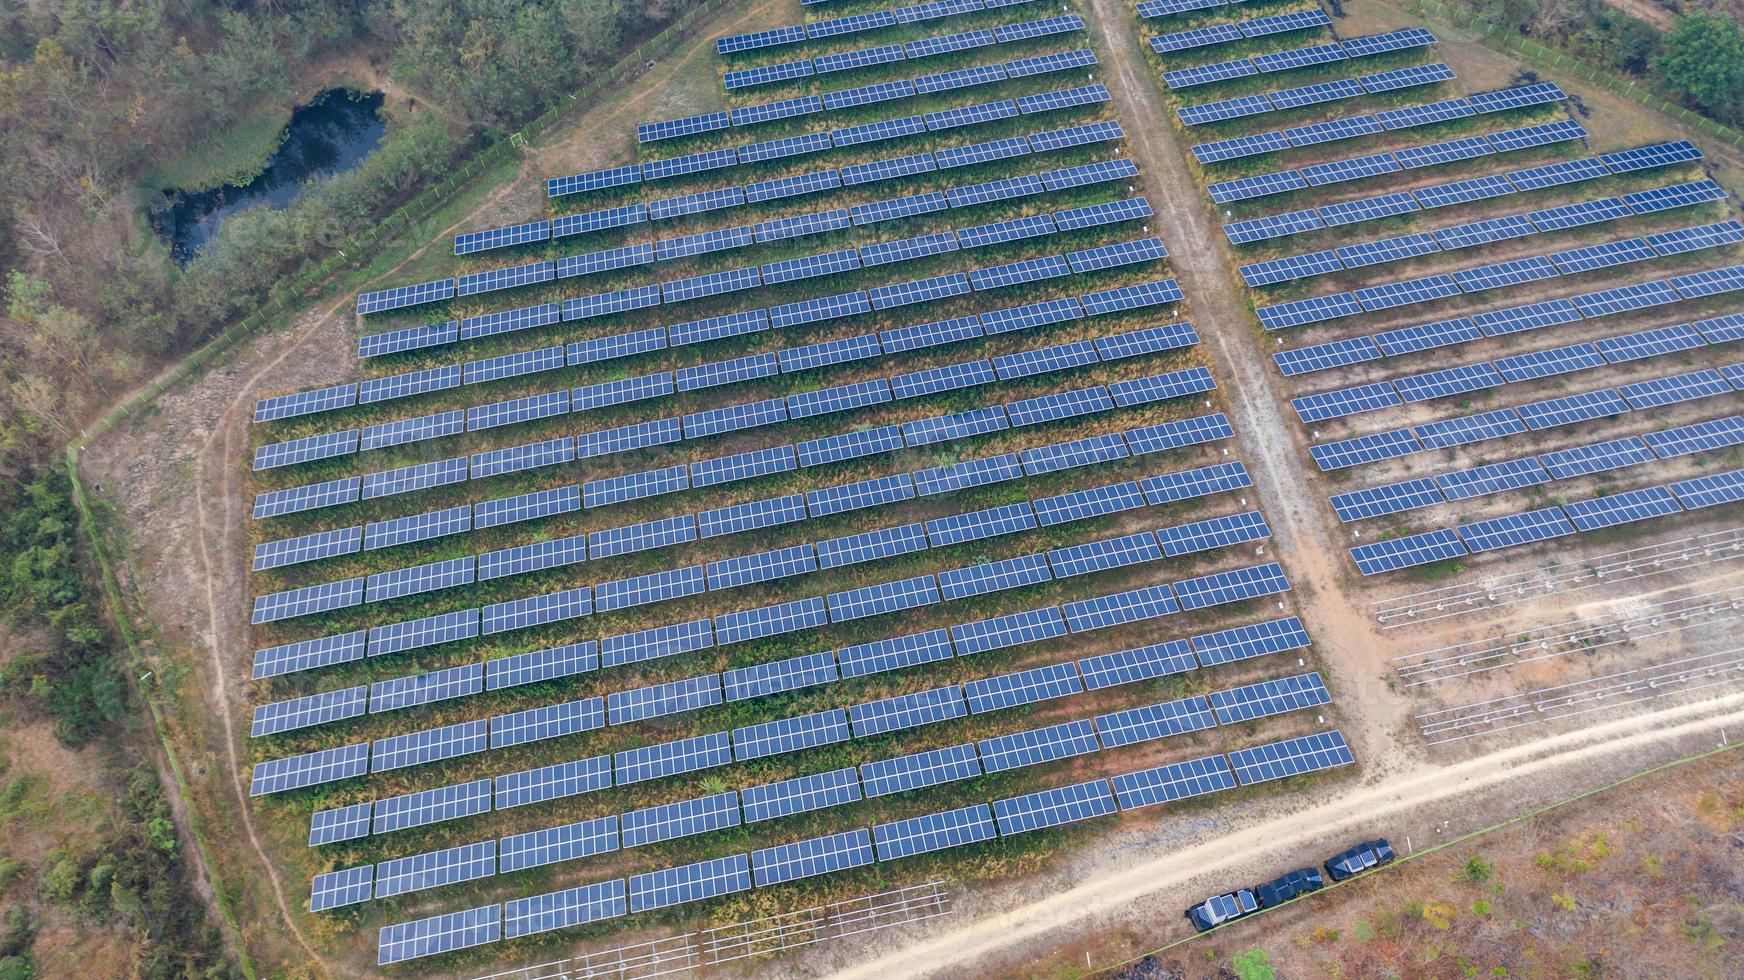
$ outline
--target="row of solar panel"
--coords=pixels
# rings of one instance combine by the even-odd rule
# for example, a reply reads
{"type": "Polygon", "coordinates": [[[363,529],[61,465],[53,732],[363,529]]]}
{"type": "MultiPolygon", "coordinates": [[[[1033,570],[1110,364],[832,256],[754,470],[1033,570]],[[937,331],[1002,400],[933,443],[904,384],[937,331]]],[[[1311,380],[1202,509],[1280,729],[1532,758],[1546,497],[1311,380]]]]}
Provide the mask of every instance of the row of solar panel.
{"type": "MultiPolygon", "coordinates": [[[[1664,185],[1621,197],[1599,199],[1551,209],[1505,215],[1311,253],[1302,253],[1240,267],[1245,283],[1255,288],[1347,270],[1368,268],[1425,255],[1533,236],[1547,230],[1565,230],[1571,227],[1596,225],[1644,213],[1656,213],[1707,202],[1720,192],[1717,185],[1697,184],[1664,185]]],[[[1692,250],[1709,238],[1720,239],[1732,223],[1720,222],[1702,226],[1707,232],[1688,229],[1650,236],[1671,254],[1692,250]]],[[[1567,264],[1557,266],[1565,273],[1603,267],[1606,256],[1573,249],[1557,253],[1567,264]]]]}
{"type": "MultiPolygon", "coordinates": [[[[770,309],[769,326],[787,326],[876,310],[885,310],[1073,274],[1080,265],[1085,271],[1112,267],[1139,256],[1161,258],[1160,241],[1146,239],[1107,251],[1089,250],[1074,254],[1079,266],[1059,255],[966,272],[961,272],[808,300],[770,309]]],[[[567,389],[541,396],[474,408],[468,415],[484,422],[472,428],[488,428],[671,393],[670,379],[654,375],[574,390],[583,400],[580,406],[572,406],[567,389]]],[[[1070,313],[1047,322],[1113,313],[1176,302],[1182,298],[1174,279],[1168,279],[1104,290],[1048,302],[1067,306],[1070,313]]],[[[359,429],[313,435],[257,447],[252,466],[257,471],[354,454],[361,445],[359,429]]],[[[684,438],[694,438],[785,420],[785,402],[778,398],[782,418],[739,417],[752,410],[738,405],[685,416],[684,438]]],[[[1139,198],[1054,214],[1055,227],[1071,230],[1142,217],[1151,213],[1148,201],[1139,198]]],[[[450,425],[441,435],[461,430],[450,425]]],[[[990,314],[982,314],[984,326],[990,314]]]]}
{"type": "MultiPolygon", "coordinates": [[[[864,765],[859,771],[879,770],[870,780],[849,767],[834,788],[841,797],[877,796],[892,764],[917,763],[932,767],[933,784],[1018,768],[1327,704],[1331,699],[1318,672],[1309,672],[1096,717],[964,744],[951,749],[864,765]]],[[[504,873],[738,827],[750,821],[751,804],[734,790],[520,834],[510,837],[378,862],[367,876],[368,865],[313,876],[309,909],[317,912],[452,884],[458,879],[446,872],[478,861],[477,849],[495,854],[504,873]]],[[[483,779],[376,802],[378,822],[384,804],[394,805],[389,815],[435,813],[435,819],[411,827],[490,811],[490,780],[483,779]]],[[[756,749],[751,758],[849,740],[847,720],[840,708],[787,722],[823,717],[826,723],[781,732],[773,746],[760,746],[750,728],[734,732],[734,755],[743,761],[746,746],[756,749]]],[[[1069,660],[1058,677],[1034,678],[1007,674],[1008,685],[998,688],[989,710],[1082,692],[1082,685],[1062,683],[1078,676],[1069,660]],[[1028,702],[1013,699],[1026,693],[1035,696],[1028,702]]],[[[802,873],[758,879],[770,884],[806,875],[802,873]]]]}
{"type": "Polygon", "coordinates": [[[1330,18],[1318,7],[1285,13],[1216,24],[1149,38],[1149,45],[1156,54],[1162,55],[1214,46],[1226,43],[1299,31],[1330,27],[1330,18]]]}
{"type": "Polygon", "coordinates": [[[1456,526],[1351,548],[1353,560],[1364,576],[1502,549],[1673,515],[1684,511],[1744,499],[1744,469],[1665,485],[1652,486],[1456,526]]]}
{"type": "MultiPolygon", "coordinates": [[[[662,170],[693,160],[699,164],[716,162],[708,153],[733,153],[737,164],[750,164],[903,138],[950,126],[929,125],[950,116],[969,113],[975,106],[876,121],[746,144],[733,148],[689,155],[663,162],[662,170]]],[[[549,237],[559,238],[647,220],[646,205],[634,204],[551,218],[549,222],[549,237]]],[[[559,197],[596,190],[641,184],[644,176],[643,165],[630,165],[547,180],[548,197],[559,197]]],[[[1097,64],[1096,56],[1088,48],[1007,63],[1007,77],[1037,76],[1097,64]]],[[[1010,100],[1027,112],[1078,104],[1062,97],[1078,88],[1054,92],[1043,92],[1010,100]]],[[[1006,116],[974,120],[985,123],[1006,116]]],[[[959,121],[955,126],[972,125],[971,121],[959,121]]]]}
{"type": "MultiPolygon", "coordinates": [[[[1325,294],[1268,306],[1256,307],[1256,316],[1269,331],[1321,323],[1349,316],[1562,276],[1561,267],[1548,256],[1536,257],[1512,260],[1334,294],[1325,294]]],[[[1580,295],[1567,299],[1587,317],[1713,295],[1726,290],[1727,270],[1720,269],[1580,295]]],[[[1636,214],[1716,200],[1725,192],[1709,180],[1697,185],[1679,185],[1644,193],[1641,199],[1632,194],[1623,214],[1636,214]]],[[[1723,222],[1699,227],[1694,237],[1664,239],[1671,255],[1694,250],[1707,238],[1725,239],[1730,226],[1723,222]]],[[[1556,254],[1572,264],[1576,272],[1603,266],[1589,264],[1605,257],[1577,249],[1556,254]]],[[[1644,257],[1659,257],[1652,250],[1644,257]]],[[[1537,230],[1545,226],[1530,222],[1537,230]]]]}
{"type": "MultiPolygon", "coordinates": [[[[1225,204],[1399,172],[1405,168],[1391,151],[1382,152],[1209,184],[1206,191],[1216,203],[1225,204]]],[[[1510,184],[1522,190],[1534,190],[1577,183],[1613,174],[1629,173],[1703,159],[1701,151],[1687,141],[1672,141],[1523,169],[1504,174],[1510,184]]]]}
{"type": "MultiPolygon", "coordinates": [[[[833,622],[889,611],[888,604],[927,604],[975,596],[1267,539],[1271,531],[1257,510],[1127,535],[948,570],[916,580],[880,584],[827,596],[833,622]]],[[[467,664],[430,673],[403,676],[363,686],[263,704],[255,708],[250,737],[261,737],[374,714],[473,696],[486,690],[484,664],[467,664]]],[[[928,521],[920,542],[913,542],[918,523],[873,536],[857,535],[850,556],[853,561],[869,561],[933,547],[940,547],[1035,529],[1040,524],[1028,502],[928,521]]],[[[572,730],[638,721],[694,709],[743,697],[744,678],[728,673],[614,692],[588,712],[593,722],[572,730]]],[[[708,591],[817,572],[836,554],[805,545],[711,562],[707,567],[708,591]]],[[[593,586],[596,609],[620,608],[697,594],[703,590],[704,566],[698,565],[593,586]]],[[[824,672],[812,684],[835,680],[834,661],[811,665],[824,672]]],[[[582,725],[578,719],[564,719],[567,724],[582,725]]]]}
{"type": "Polygon", "coordinates": [[[1581,343],[1500,358],[1493,362],[1480,361],[1292,399],[1292,406],[1306,424],[1330,419],[1501,387],[1505,384],[1568,376],[1578,372],[1651,358],[1704,346],[1704,342],[1692,326],[1684,325],[1682,329],[1665,328],[1587,343],[1581,343]]]}
{"type": "MultiPolygon", "coordinates": [[[[582,485],[582,506],[592,508],[691,489],[693,471],[716,483],[936,444],[945,441],[1143,405],[1214,389],[1215,383],[1204,368],[1194,368],[1134,380],[1067,390],[1008,403],[889,425],[868,435],[852,433],[686,465],[682,463],[654,470],[592,480],[582,485]]],[[[253,621],[256,625],[353,606],[367,601],[365,579],[361,577],[256,596],[253,621]]],[[[471,509],[465,504],[443,510],[366,525],[360,537],[364,551],[470,531],[471,509]]],[[[527,558],[538,557],[533,567],[554,567],[549,545],[526,556],[515,555],[487,569],[486,579],[526,570],[527,558]]],[[[783,412],[751,414],[740,428],[771,424],[789,417],[783,412]]],[[[965,385],[987,383],[970,372],[939,375],[939,383],[965,385]]],[[[442,581],[455,586],[471,576],[466,568],[445,569],[442,581]]],[[[378,581],[375,589],[385,598],[402,583],[378,581]]],[[[563,555],[562,564],[582,560],[579,553],[563,555]]],[[[350,541],[356,530],[337,532],[350,541]]],[[[291,554],[301,542],[291,538],[291,554]]],[[[1034,465],[1045,469],[1042,455],[1034,465]]]]}
{"type": "MultiPolygon", "coordinates": [[[[959,656],[1001,649],[1071,633],[1076,634],[1281,593],[1291,587],[1280,566],[1273,562],[1041,608],[951,626],[951,638],[959,656]]],[[[489,747],[489,725],[483,720],[394,736],[363,744],[265,761],[254,766],[250,796],[292,790],[368,772],[382,772],[483,751],[489,747]]],[[[820,596],[715,617],[714,634],[720,645],[818,628],[831,622],[829,606],[820,596]]],[[[620,777],[648,759],[647,749],[618,754],[620,777]]],[[[546,596],[517,601],[524,610],[549,608],[546,596]]],[[[881,600],[894,608],[904,607],[900,597],[881,600]]],[[[555,595],[564,596],[587,591],[580,589],[555,595]]],[[[541,618],[543,622],[555,621],[563,616],[541,618]]],[[[668,773],[655,771],[645,779],[668,773]]]]}
{"type": "Polygon", "coordinates": [[[1029,3],[1036,0],[996,0],[984,3],[980,0],[948,0],[920,5],[868,12],[848,17],[718,38],[715,43],[717,54],[725,55],[856,33],[899,25],[911,25],[958,14],[1009,7],[1029,3]]]}
{"type": "MultiPolygon", "coordinates": [[[[727,186],[615,209],[619,225],[699,214],[926,172],[952,169],[1125,138],[1119,123],[1111,120],[1044,131],[850,167],[843,171],[827,169],[741,186],[727,186]]],[[[431,283],[358,294],[358,314],[394,309],[652,263],[661,259],[661,249],[647,243],[458,276],[451,290],[430,292],[431,283]]],[[[1106,101],[1106,89],[1098,85],[1033,96],[1010,102],[1014,111],[1021,114],[1106,101]]],[[[962,126],[999,118],[1001,103],[970,108],[961,115],[941,114],[937,126],[962,126]]],[[[707,252],[709,241],[687,236],[661,243],[669,260],[707,252]]],[[[686,282],[633,288],[642,289],[666,290],[668,304],[715,293],[685,287],[686,282]],[[670,294],[674,287],[684,290],[680,297],[670,294]]],[[[564,319],[570,319],[571,304],[585,304],[588,298],[563,302],[564,319]]],[[[379,347],[382,342],[364,338],[370,347],[379,347]]]]}
{"type": "Polygon", "coordinates": [[[1172,90],[1181,90],[1234,79],[1344,61],[1435,44],[1437,38],[1424,28],[1409,28],[1397,31],[1355,38],[1222,62],[1163,72],[1164,83],[1172,90]]]}
{"type": "MultiPolygon", "coordinates": [[[[1056,472],[1103,461],[1227,439],[1234,434],[1220,413],[955,464],[871,479],[790,496],[735,505],[693,517],[687,514],[591,533],[585,538],[560,539],[543,550],[504,553],[503,573],[570,563],[587,553],[599,558],[697,540],[699,527],[705,537],[802,520],[808,515],[825,516],[1015,479],[1028,474],[1056,472]]],[[[478,635],[475,609],[400,624],[294,642],[256,651],[253,676],[261,678],[364,658],[367,634],[370,655],[382,655],[478,635]]],[[[1246,485],[1246,472],[1237,466],[1193,472],[1194,479],[1157,478],[1156,493],[1193,497],[1189,490],[1216,485],[1246,485]]],[[[1078,505],[1064,499],[1057,504],[1068,514],[1078,505]]],[[[620,638],[629,646],[647,638],[620,638]]],[[[1083,502],[1082,507],[1094,509],[1095,502],[1083,502]]]]}
{"type": "MultiPolygon", "coordinates": [[[[901,399],[1176,349],[1198,343],[1197,333],[1190,322],[1183,321],[1079,342],[1036,348],[1007,355],[892,376],[881,384],[876,381],[812,390],[788,396],[788,416],[811,417],[853,407],[851,395],[882,389],[901,399]]],[[[747,370],[744,357],[679,371],[676,385],[661,385],[658,390],[691,390],[699,385],[693,379],[706,379],[710,387],[770,375],[778,371],[797,372],[886,356],[899,351],[887,348],[876,333],[815,344],[754,357],[758,370],[747,370]]],[[[258,571],[357,552],[389,543],[387,523],[380,522],[265,542],[255,547],[252,568],[258,571]]],[[[484,528],[582,508],[582,487],[563,488],[475,504],[472,528],[484,528]]],[[[678,439],[683,421],[673,418],[638,423],[580,435],[577,454],[589,459],[678,439]]],[[[712,483],[758,474],[745,469],[758,461],[738,455],[691,463],[693,481],[712,483]]],[[[1129,254],[1151,255],[1162,247],[1154,238],[1090,251],[1110,262],[1129,254]]],[[[790,446],[758,451],[794,457],[798,450],[790,446]]],[[[954,341],[982,335],[963,326],[954,341]]],[[[817,452],[805,452],[811,458],[798,465],[816,463],[817,452]]],[[[1091,261],[1073,252],[1077,266],[1091,261]]]]}
{"type": "MultiPolygon", "coordinates": [[[[1521,488],[1543,486],[1555,481],[1611,472],[1651,462],[1667,461],[1696,453],[1710,452],[1744,443],[1744,416],[1730,416],[1652,432],[1641,436],[1627,436],[1556,451],[1334,495],[1330,500],[1341,521],[1348,522],[1396,514],[1449,502],[1457,502],[1521,488]]],[[[1709,494],[1707,505],[1728,501],[1724,496],[1709,494]]]]}
{"type": "Polygon", "coordinates": [[[1706,370],[1656,378],[1611,389],[1601,389],[1500,409],[1312,446],[1309,451],[1322,470],[1329,471],[1431,450],[1449,448],[1603,418],[1614,417],[1632,410],[1656,408],[1732,392],[1744,369],[1729,365],[1724,371],[1706,370]]]}
{"type": "Polygon", "coordinates": [[[1119,808],[1128,809],[1348,765],[1354,761],[1342,735],[1335,730],[1231,752],[1227,758],[1215,756],[1042,791],[988,804],[980,804],[764,849],[492,905],[386,926],[379,935],[378,963],[387,965],[513,938],[636,914],[823,874],[1113,814],[1119,808]]]}
{"type": "MultiPolygon", "coordinates": [[[[1195,145],[1191,149],[1200,164],[1209,164],[1400,130],[1461,117],[1562,100],[1567,97],[1554,83],[1540,83],[1457,99],[1337,119],[1195,145]]],[[[1585,130],[1571,119],[1564,118],[1553,123],[1510,130],[1487,137],[1472,137],[1376,155],[1375,167],[1390,159],[1404,169],[1417,169],[1497,153],[1503,153],[1585,137],[1585,130]]]]}
{"type": "Polygon", "coordinates": [[[637,139],[640,144],[780,120],[953,91],[1094,64],[1096,56],[1087,49],[1078,51],[1056,52],[999,63],[986,64],[907,79],[890,81],[742,107],[638,126],[637,139]]]}
{"type": "MultiPolygon", "coordinates": [[[[313,847],[466,816],[492,808],[503,809],[612,787],[614,758],[603,755],[496,778],[494,798],[489,778],[386,799],[316,811],[311,820],[309,846],[313,847]]],[[[1310,641],[1299,619],[1292,616],[1090,657],[1077,661],[1083,689],[1098,690],[1308,647],[1310,641]]],[[[951,630],[939,629],[730,671],[721,676],[730,701],[775,694],[850,677],[913,667],[953,657],[951,630]]],[[[741,793],[747,824],[859,800],[840,792],[855,783],[856,771],[851,768],[818,776],[804,776],[748,788],[741,793]]],[[[926,760],[938,754],[936,750],[865,764],[857,775],[870,798],[919,788],[945,780],[926,778],[926,760]]],[[[892,710],[908,712],[900,720],[914,725],[948,717],[950,701],[939,701],[931,691],[850,708],[858,729],[892,731],[892,710]]],[[[509,744],[552,736],[535,726],[584,711],[596,719],[598,699],[532,708],[491,729],[517,735],[531,731],[531,736],[509,744]]],[[[1145,740],[1135,736],[1146,711],[1120,712],[1097,721],[1100,728],[1125,744],[1145,740]]],[[[633,755],[623,772],[639,780],[668,775],[682,763],[645,770],[651,759],[633,755]]],[[[986,741],[984,754],[1008,756],[1019,737],[1005,736],[986,741]]],[[[553,650],[560,668],[575,662],[577,647],[595,647],[590,642],[553,650]]],[[[531,680],[552,680],[568,674],[543,670],[531,680]]],[[[724,749],[728,733],[704,739],[724,749]]],[[[717,756],[703,765],[725,764],[731,756],[717,756]]],[[[692,759],[694,751],[660,757],[692,759]]]]}
{"type": "MultiPolygon", "coordinates": [[[[299,512],[440,485],[572,461],[577,451],[595,450],[594,455],[631,448],[678,422],[661,420],[646,428],[624,427],[586,435],[587,442],[563,439],[472,454],[470,465],[465,457],[257,494],[252,512],[258,518],[299,512]]],[[[894,353],[949,344],[993,334],[1007,333],[1109,312],[1120,307],[1135,308],[1164,300],[1169,290],[1158,287],[1063,298],[884,330],[876,338],[885,353],[894,353]]],[[[583,342],[579,346],[607,351],[612,357],[663,347],[669,338],[674,345],[769,330],[772,311],[754,310],[666,328],[655,328],[583,342]]],[[[864,312],[872,306],[862,293],[853,293],[774,308],[781,327],[864,312]]],[[[1103,339],[1103,359],[1147,353],[1182,327],[1175,324],[1103,339]]],[[[1099,213],[1112,219],[1130,210],[1099,209],[1099,213]]],[[[815,346],[804,350],[840,355],[815,346]]],[[[459,383],[459,365],[454,365],[453,377],[459,383]]]]}
{"type": "Polygon", "coordinates": [[[723,75],[724,88],[731,91],[836,72],[918,59],[1083,30],[1085,22],[1077,15],[1064,15],[945,35],[934,35],[899,43],[729,71],[723,75]]]}
{"type": "MultiPolygon", "coordinates": [[[[1225,224],[1225,235],[1243,244],[1454,205],[1503,197],[1538,187],[1515,185],[1508,175],[1492,175],[1427,186],[1413,191],[1403,191],[1225,224]]],[[[1527,221],[1537,230],[1563,230],[1633,214],[1652,213],[1725,198],[1725,191],[1712,181],[1704,179],[1575,204],[1544,209],[1487,223],[1479,222],[1448,230],[1454,247],[1506,238],[1510,229],[1522,229],[1527,221]]],[[[1408,235],[1350,246],[1337,256],[1345,265],[1363,265],[1444,248],[1438,239],[1433,250],[1423,235],[1408,235]]],[[[1605,176],[1601,169],[1582,179],[1605,176]]],[[[1275,270],[1288,275],[1288,268],[1275,270]]]]}
{"type": "Polygon", "coordinates": [[[1360,76],[1354,76],[1240,97],[1180,107],[1176,112],[1185,126],[1201,125],[1375,94],[1380,94],[1437,83],[1455,78],[1455,72],[1444,63],[1433,63],[1360,76]]]}

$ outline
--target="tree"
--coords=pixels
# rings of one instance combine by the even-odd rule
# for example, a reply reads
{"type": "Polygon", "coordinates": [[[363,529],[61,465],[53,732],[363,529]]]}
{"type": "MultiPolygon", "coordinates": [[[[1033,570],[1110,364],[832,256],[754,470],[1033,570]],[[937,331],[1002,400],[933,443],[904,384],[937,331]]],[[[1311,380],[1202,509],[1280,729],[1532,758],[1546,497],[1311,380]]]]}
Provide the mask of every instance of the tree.
{"type": "Polygon", "coordinates": [[[1727,17],[1702,11],[1683,16],[1668,34],[1663,53],[1653,60],[1653,65],[1672,89],[1703,110],[1725,121],[1744,120],[1744,29],[1727,17]]]}
{"type": "Polygon", "coordinates": [[[1256,948],[1234,956],[1232,963],[1233,971],[1240,980],[1275,980],[1276,972],[1269,962],[1268,954],[1262,949],[1256,948]]]}

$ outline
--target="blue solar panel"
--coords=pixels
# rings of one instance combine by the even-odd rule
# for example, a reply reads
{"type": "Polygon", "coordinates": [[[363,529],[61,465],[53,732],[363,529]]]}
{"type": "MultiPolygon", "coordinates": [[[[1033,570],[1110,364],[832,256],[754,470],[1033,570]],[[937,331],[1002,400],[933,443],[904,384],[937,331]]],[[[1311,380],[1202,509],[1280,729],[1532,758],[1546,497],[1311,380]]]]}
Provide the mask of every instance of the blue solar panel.
{"type": "Polygon", "coordinates": [[[498,941],[501,935],[501,908],[493,904],[485,906],[382,927],[379,937],[378,966],[385,966],[414,959],[477,946],[498,941]]]}
{"type": "Polygon", "coordinates": [[[1410,404],[1503,385],[1507,381],[1486,361],[1395,379],[1393,385],[1403,400],[1410,404]]]}
{"type": "Polygon", "coordinates": [[[1510,383],[1517,383],[1603,366],[1607,361],[1592,344],[1577,344],[1554,349],[1496,359],[1495,368],[1510,383]]]}
{"type": "Polygon", "coordinates": [[[375,801],[372,833],[378,835],[488,812],[491,808],[492,779],[482,779],[430,789],[375,801]]]}
{"type": "Polygon", "coordinates": [[[1551,478],[1534,456],[1516,459],[1438,475],[1435,479],[1449,501],[1460,501],[1549,482],[1551,478]]]}
{"type": "MultiPolygon", "coordinates": [[[[1300,126],[1284,130],[1283,134],[1293,147],[1303,147],[1348,139],[1383,132],[1382,128],[1373,116],[1363,115],[1300,126]]],[[[1403,150],[1397,155],[1403,164],[1403,150]]]]}
{"type": "Polygon", "coordinates": [[[1732,470],[1722,473],[1707,475],[1671,484],[1669,488],[1685,510],[1693,510],[1735,502],[1744,498],[1744,470],[1732,470]]]}
{"type": "Polygon", "coordinates": [[[1630,436],[1539,455],[1539,460],[1554,479],[1566,479],[1636,465],[1656,458],[1639,437],[1630,436]]]}
{"type": "Polygon", "coordinates": [[[626,634],[605,637],[600,642],[600,663],[607,667],[675,656],[711,647],[713,643],[712,621],[706,618],[688,622],[657,627],[626,634]]]}
{"type": "Polygon", "coordinates": [[[588,552],[596,560],[695,540],[697,531],[694,519],[688,514],[638,524],[592,532],[588,536],[588,552]]]}
{"type": "Polygon", "coordinates": [[[372,804],[366,802],[358,804],[319,811],[315,812],[311,820],[309,843],[311,847],[361,838],[370,835],[372,804]]]}
{"type": "Polygon", "coordinates": [[[988,804],[975,804],[958,809],[930,814],[879,825],[872,828],[879,861],[888,861],[984,841],[996,837],[996,828],[988,804]]]}
{"type": "Polygon", "coordinates": [[[1353,338],[1283,351],[1272,356],[1284,376],[1293,377],[1328,369],[1379,359],[1384,355],[1372,340],[1366,337],[1353,338]]]}
{"type": "Polygon", "coordinates": [[[1569,300],[1552,300],[1539,303],[1509,308],[1475,315],[1470,321],[1488,336],[1499,336],[1538,329],[1582,319],[1580,311],[1569,300]]]}
{"type": "MultiPolygon", "coordinates": [[[[851,212],[843,207],[832,210],[766,220],[753,225],[754,236],[759,243],[788,240],[852,227],[851,212]]],[[[729,324],[739,318],[762,317],[766,323],[766,312],[758,310],[707,319],[688,325],[676,325],[670,329],[674,345],[696,341],[692,339],[680,340],[680,336],[709,339],[700,335],[701,329],[698,325],[729,324]]]]}
{"type": "Polygon", "coordinates": [[[1342,523],[1403,512],[1444,502],[1434,480],[1426,477],[1373,488],[1333,495],[1329,499],[1342,523]]]}
{"type": "Polygon", "coordinates": [[[1417,442],[1410,429],[1400,429],[1373,434],[1311,446],[1310,454],[1322,471],[1331,471],[1419,452],[1423,447],[1417,442]]]}
{"type": "Polygon", "coordinates": [[[254,738],[291,731],[360,716],[365,713],[368,699],[368,687],[360,685],[352,688],[329,691],[257,706],[252,713],[250,737],[254,738]]]}
{"type": "Polygon", "coordinates": [[[377,739],[372,747],[370,772],[377,773],[454,758],[488,749],[488,724],[485,719],[478,720],[377,739]]]}
{"type": "Polygon", "coordinates": [[[828,622],[828,609],[822,597],[811,597],[775,605],[727,613],[715,617],[716,642],[722,646],[822,626],[828,622]]]}
{"type": "Polygon", "coordinates": [[[1259,70],[1248,59],[1242,58],[1223,62],[1167,71],[1163,75],[1165,83],[1172,91],[1259,74],[1259,70]]]}
{"type": "Polygon", "coordinates": [[[1517,434],[1527,430],[1520,417],[1512,410],[1501,409],[1417,426],[1414,432],[1424,448],[1432,450],[1468,444],[1517,434]]]}
{"type": "Polygon", "coordinates": [[[362,659],[365,654],[366,631],[359,631],[304,640],[260,650],[255,652],[252,673],[253,679],[262,679],[362,659]]]}
{"type": "Polygon", "coordinates": [[[620,786],[727,764],[732,761],[729,735],[726,731],[614,753],[613,764],[616,785],[620,786]]]}
{"type": "Polygon", "coordinates": [[[1360,572],[1365,576],[1384,573],[1466,555],[1467,550],[1455,532],[1449,529],[1439,529],[1434,531],[1395,538],[1358,546],[1350,550],[1360,572]]]}
{"type": "Polygon", "coordinates": [[[1540,541],[1575,533],[1575,529],[1564,516],[1560,507],[1552,507],[1461,525],[1457,530],[1464,545],[1474,554],[1540,541]]]}
{"type": "Polygon", "coordinates": [[[1517,412],[1527,429],[1537,430],[1622,414],[1630,410],[1629,404],[1614,390],[1602,389],[1518,406],[1517,412]]]}
{"type": "Polygon", "coordinates": [[[854,768],[849,767],[819,774],[808,775],[747,788],[741,792],[744,820],[748,824],[858,801],[861,797],[860,786],[854,768]]]}
{"type": "Polygon", "coordinates": [[[625,883],[621,878],[505,902],[503,906],[504,937],[510,939],[607,920],[625,915],[627,910],[625,883]]]}
{"type": "Polygon", "coordinates": [[[736,854],[679,867],[629,876],[627,880],[630,912],[636,914],[751,889],[752,885],[747,854],[736,854]]]}
{"type": "Polygon", "coordinates": [[[1676,513],[1683,510],[1667,487],[1654,486],[1564,505],[1563,510],[1570,522],[1580,531],[1587,532],[1676,513]]]}
{"type": "Polygon", "coordinates": [[[496,777],[495,806],[498,810],[596,791],[613,785],[611,756],[598,756],[496,777]]]}
{"type": "Polygon", "coordinates": [[[704,573],[701,566],[688,566],[683,568],[664,570],[639,576],[599,583],[595,588],[596,610],[604,612],[699,594],[704,590],[704,573]]]}
{"type": "Polygon", "coordinates": [[[1257,308],[1256,313],[1262,325],[1268,330],[1279,330],[1321,322],[1363,312],[1363,306],[1352,293],[1336,293],[1257,308]]]}
{"type": "Polygon", "coordinates": [[[1013,60],[1004,64],[1008,78],[1024,78],[1098,64],[1097,55],[1089,48],[1076,50],[1051,53],[1013,60]]]}

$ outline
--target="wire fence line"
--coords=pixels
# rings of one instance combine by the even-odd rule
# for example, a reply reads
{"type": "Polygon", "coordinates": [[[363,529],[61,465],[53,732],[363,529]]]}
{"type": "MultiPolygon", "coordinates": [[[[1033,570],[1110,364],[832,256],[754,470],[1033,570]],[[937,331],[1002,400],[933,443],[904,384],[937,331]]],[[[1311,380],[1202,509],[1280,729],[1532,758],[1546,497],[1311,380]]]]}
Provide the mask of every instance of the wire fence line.
{"type": "Polygon", "coordinates": [[[1733,146],[1744,146],[1744,133],[1676,104],[1649,86],[1638,84],[1616,73],[1603,71],[1565,52],[1559,51],[1501,26],[1481,21],[1476,11],[1469,7],[1430,0],[1409,0],[1418,16],[1439,19],[1456,27],[1478,32],[1486,41],[1501,47],[1540,67],[1569,74],[1654,110],[1668,115],[1709,137],[1726,142],[1733,146]]]}

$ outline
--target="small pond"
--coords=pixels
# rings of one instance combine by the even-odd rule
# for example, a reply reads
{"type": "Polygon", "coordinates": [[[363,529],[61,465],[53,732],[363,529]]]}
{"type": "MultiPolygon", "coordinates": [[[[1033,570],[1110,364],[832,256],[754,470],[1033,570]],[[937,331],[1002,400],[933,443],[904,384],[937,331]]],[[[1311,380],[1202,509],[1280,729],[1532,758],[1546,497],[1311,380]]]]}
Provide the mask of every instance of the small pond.
{"type": "Polygon", "coordinates": [[[263,171],[245,186],[226,186],[197,192],[165,191],[169,206],[153,213],[153,224],[178,264],[186,264],[214,234],[228,215],[257,204],[283,210],[298,195],[308,181],[349,170],[377,147],[386,129],[376,112],[383,104],[382,93],[358,93],[332,88],[294,111],[280,144],[263,171]]]}

